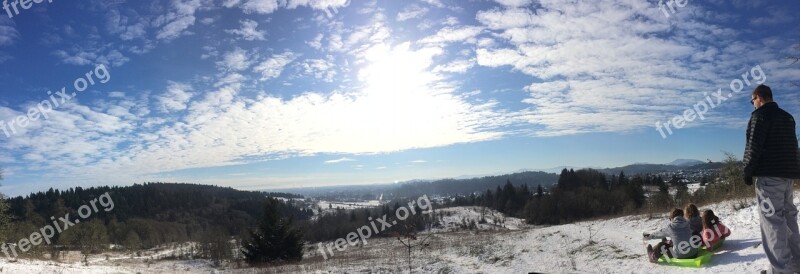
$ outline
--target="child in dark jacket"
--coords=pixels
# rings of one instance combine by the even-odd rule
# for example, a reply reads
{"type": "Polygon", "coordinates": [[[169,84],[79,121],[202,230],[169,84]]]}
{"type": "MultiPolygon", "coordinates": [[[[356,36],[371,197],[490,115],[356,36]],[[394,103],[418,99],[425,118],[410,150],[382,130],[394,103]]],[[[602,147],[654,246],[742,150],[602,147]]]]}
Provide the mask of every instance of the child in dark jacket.
{"type": "Polygon", "coordinates": [[[696,235],[700,236],[703,229],[700,213],[697,207],[692,203],[690,203],[685,207],[684,212],[684,216],[689,223],[690,228],[692,232],[692,235],[696,235]]]}
{"type": "Polygon", "coordinates": [[[664,251],[668,257],[684,259],[685,258],[692,258],[696,257],[698,250],[697,246],[688,244],[692,237],[691,230],[687,221],[684,216],[684,212],[680,209],[674,208],[670,215],[670,224],[660,230],[650,233],[643,233],[644,239],[663,239],[654,248],[651,244],[647,246],[648,257],[650,262],[656,263],[664,251]],[[669,237],[671,241],[667,241],[665,237],[669,237]]]}
{"type": "Polygon", "coordinates": [[[703,242],[709,251],[713,251],[714,247],[722,240],[729,236],[731,232],[726,226],[722,224],[712,210],[705,210],[702,215],[703,230],[702,235],[703,242]]]}

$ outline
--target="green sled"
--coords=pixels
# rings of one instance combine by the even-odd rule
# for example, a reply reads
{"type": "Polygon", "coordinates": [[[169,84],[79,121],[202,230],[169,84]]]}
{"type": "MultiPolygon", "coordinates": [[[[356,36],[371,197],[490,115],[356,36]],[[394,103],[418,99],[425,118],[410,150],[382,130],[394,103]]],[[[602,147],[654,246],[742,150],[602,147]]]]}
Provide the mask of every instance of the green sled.
{"type": "MultiPolygon", "coordinates": [[[[711,247],[711,252],[713,252],[717,251],[720,247],[725,241],[725,238],[723,238],[711,247]]],[[[704,244],[701,248],[701,249],[706,250],[706,248],[704,244]]]]}
{"type": "Polygon", "coordinates": [[[684,259],[672,259],[668,261],[665,254],[659,258],[658,263],[660,264],[677,266],[686,267],[691,267],[700,268],[704,264],[710,261],[711,258],[714,253],[713,252],[719,249],[725,241],[724,237],[712,247],[712,251],[708,251],[704,245],[698,250],[698,254],[696,258],[684,259]]]}
{"type": "Polygon", "coordinates": [[[658,263],[660,264],[676,266],[687,267],[693,267],[697,268],[701,267],[705,263],[709,262],[713,254],[702,247],[698,252],[697,258],[681,259],[673,259],[667,260],[665,255],[658,259],[658,263]]]}

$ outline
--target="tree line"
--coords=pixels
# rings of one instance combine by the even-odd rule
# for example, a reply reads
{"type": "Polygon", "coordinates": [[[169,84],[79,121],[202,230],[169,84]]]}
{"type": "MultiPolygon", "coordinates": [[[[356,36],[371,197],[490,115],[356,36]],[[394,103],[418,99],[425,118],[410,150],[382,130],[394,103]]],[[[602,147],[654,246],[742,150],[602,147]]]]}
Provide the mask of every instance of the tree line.
{"type": "MultiPolygon", "coordinates": [[[[142,250],[162,245],[187,242],[212,243],[246,239],[258,224],[265,211],[264,205],[268,200],[267,193],[236,190],[232,188],[193,184],[146,183],[122,187],[97,187],[85,188],[77,187],[64,190],[52,189],[6,200],[10,222],[4,235],[4,242],[16,242],[45,225],[52,222],[51,216],[57,218],[69,213],[72,219],[77,215],[77,209],[96,197],[108,192],[114,204],[113,210],[108,211],[100,210],[87,220],[55,235],[52,245],[40,245],[26,254],[35,256],[67,249],[95,253],[106,249],[111,245],[128,250],[142,250]]],[[[291,216],[296,220],[306,220],[313,216],[313,210],[277,201],[274,209],[282,216],[291,216]]],[[[297,198],[295,194],[268,193],[273,196],[297,198]]]]}

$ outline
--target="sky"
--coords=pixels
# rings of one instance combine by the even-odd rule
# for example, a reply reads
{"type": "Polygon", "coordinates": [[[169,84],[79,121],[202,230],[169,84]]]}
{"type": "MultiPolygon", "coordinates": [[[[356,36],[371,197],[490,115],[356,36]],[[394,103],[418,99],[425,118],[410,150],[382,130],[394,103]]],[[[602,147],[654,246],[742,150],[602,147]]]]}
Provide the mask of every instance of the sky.
{"type": "Polygon", "coordinates": [[[249,190],[382,183],[500,173],[568,166],[614,167],[635,163],[666,163],[679,158],[718,161],[728,152],[742,156],[744,132],[751,110],[750,93],[759,83],[771,86],[778,104],[792,114],[800,113],[800,66],[786,57],[799,54],[800,4],[796,1],[717,0],[674,2],[630,0],[573,1],[557,0],[471,0],[352,1],[340,0],[175,0],[163,1],[55,0],[23,6],[13,1],[0,14],[0,161],[5,176],[0,192],[13,196],[54,188],[124,185],[154,181],[211,184],[249,190]]]}

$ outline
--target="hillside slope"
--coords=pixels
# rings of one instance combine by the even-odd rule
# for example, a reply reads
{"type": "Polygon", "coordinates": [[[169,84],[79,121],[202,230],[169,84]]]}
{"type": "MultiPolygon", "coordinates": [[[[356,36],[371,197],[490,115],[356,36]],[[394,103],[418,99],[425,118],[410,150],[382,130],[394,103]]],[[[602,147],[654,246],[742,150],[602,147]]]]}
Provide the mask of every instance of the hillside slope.
{"type": "MultiPolygon", "coordinates": [[[[760,242],[759,222],[753,199],[750,206],[740,210],[734,210],[734,201],[700,207],[713,209],[733,232],[725,244],[705,267],[697,269],[658,265],[646,261],[645,252],[646,242],[642,240],[641,232],[654,230],[668,223],[666,217],[649,219],[641,215],[538,228],[526,226],[519,230],[506,230],[484,231],[478,233],[465,231],[438,233],[429,240],[430,246],[422,252],[415,252],[412,267],[415,273],[522,273],[533,272],[556,273],[756,273],[768,265],[761,246],[754,247],[760,242]],[[596,243],[590,244],[589,233],[591,227],[591,240],[596,243]]],[[[327,260],[323,260],[315,246],[308,247],[303,264],[278,267],[270,270],[281,272],[298,272],[317,271],[322,273],[363,272],[407,272],[405,252],[393,238],[372,239],[364,247],[351,247],[327,260]]],[[[469,210],[447,210],[454,212],[469,212],[469,210]]],[[[800,204],[800,200],[795,199],[795,204],[800,204]]]]}
{"type": "MultiPolygon", "coordinates": [[[[522,220],[503,216],[496,212],[486,213],[491,224],[498,217],[504,221],[503,226],[479,225],[480,231],[450,230],[463,221],[477,220],[480,216],[480,207],[457,207],[436,210],[447,215],[444,219],[445,229],[439,230],[427,241],[428,245],[423,251],[414,251],[412,265],[413,273],[525,273],[532,272],[555,273],[756,273],[767,266],[767,261],[761,246],[753,247],[761,242],[756,207],[751,199],[751,206],[734,211],[734,201],[729,201],[701,208],[712,208],[732,231],[724,246],[704,268],[683,268],[652,264],[646,261],[645,252],[646,242],[641,239],[641,232],[654,230],[668,223],[665,217],[650,219],[640,215],[546,227],[535,227],[522,224],[522,220]]],[[[365,246],[349,246],[343,251],[334,251],[334,255],[327,260],[323,258],[316,244],[307,246],[303,261],[297,264],[261,269],[228,267],[217,269],[211,267],[209,262],[201,260],[183,261],[156,261],[153,266],[140,259],[120,260],[124,256],[112,255],[112,261],[106,261],[102,255],[94,255],[93,265],[88,267],[75,264],[23,260],[14,264],[0,259],[0,270],[23,270],[29,273],[57,273],[63,271],[86,273],[170,273],[176,272],[191,273],[408,273],[406,251],[394,238],[370,238],[365,246]]],[[[795,199],[794,204],[800,204],[800,199],[795,199]]]]}

